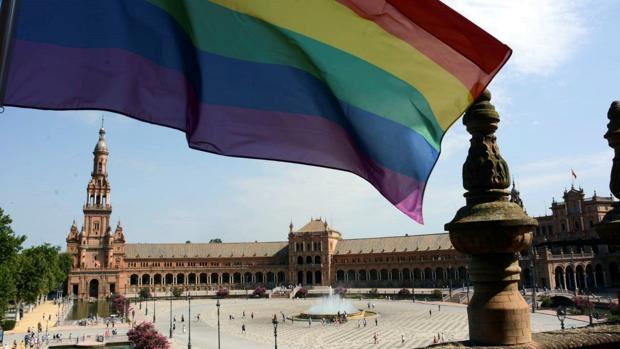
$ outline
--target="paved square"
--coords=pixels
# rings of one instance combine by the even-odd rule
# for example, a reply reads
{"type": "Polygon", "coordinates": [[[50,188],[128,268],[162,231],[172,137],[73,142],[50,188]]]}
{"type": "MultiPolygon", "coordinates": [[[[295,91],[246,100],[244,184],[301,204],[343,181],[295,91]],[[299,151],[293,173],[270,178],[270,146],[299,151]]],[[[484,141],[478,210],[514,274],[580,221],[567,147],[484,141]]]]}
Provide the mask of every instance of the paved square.
{"type": "MultiPolygon", "coordinates": [[[[281,311],[287,316],[303,311],[312,305],[317,299],[298,300],[278,299],[222,299],[220,308],[221,348],[233,349],[242,348],[274,348],[273,326],[270,320],[275,313],[278,317],[278,349],[307,348],[408,348],[423,347],[433,343],[433,336],[442,335],[447,342],[468,339],[468,332],[466,308],[461,305],[443,303],[440,311],[437,303],[379,300],[371,300],[375,305],[374,311],[378,313],[376,325],[374,317],[367,318],[367,327],[356,321],[351,321],[342,325],[322,325],[317,320],[310,325],[306,322],[292,322],[288,320],[282,324],[281,311]],[[375,345],[373,336],[377,332],[379,343],[375,345]],[[243,323],[246,329],[245,335],[241,330],[243,323]],[[402,335],[405,339],[404,345],[401,341],[402,335]],[[233,320],[228,319],[230,315],[234,316],[233,320]]],[[[214,300],[192,300],[192,318],[191,329],[192,349],[217,348],[217,311],[214,300]],[[195,317],[200,313],[200,321],[195,317]]],[[[173,335],[173,344],[175,348],[186,348],[189,334],[188,302],[184,301],[173,301],[172,306],[173,316],[176,317],[176,329],[173,335]],[[181,323],[181,314],[185,321],[181,323]]],[[[536,313],[532,315],[533,331],[538,332],[559,329],[559,322],[554,315],[536,313]]],[[[166,301],[157,301],[157,326],[165,335],[169,334],[169,315],[170,303],[166,301]]],[[[572,319],[566,319],[566,327],[584,326],[588,323],[572,319]]],[[[368,300],[357,301],[353,300],[353,304],[362,310],[367,307],[368,300]]],[[[152,302],[148,309],[152,313],[152,302]]]]}

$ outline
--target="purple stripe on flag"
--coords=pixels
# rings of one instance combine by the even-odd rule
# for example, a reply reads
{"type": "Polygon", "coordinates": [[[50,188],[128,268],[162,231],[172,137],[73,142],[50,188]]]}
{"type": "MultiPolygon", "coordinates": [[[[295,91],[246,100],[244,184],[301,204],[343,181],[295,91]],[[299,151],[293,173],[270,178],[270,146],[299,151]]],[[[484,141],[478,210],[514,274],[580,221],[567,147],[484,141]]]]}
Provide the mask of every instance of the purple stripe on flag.
{"type": "Polygon", "coordinates": [[[84,49],[67,48],[54,45],[16,40],[12,54],[15,61],[12,65],[7,85],[6,104],[53,109],[99,109],[110,110],[132,116],[148,122],[185,131],[187,117],[198,104],[193,88],[179,72],[156,65],[139,56],[124,50],[111,48],[99,49],[94,48],[84,49]],[[41,56],[45,52],[45,64],[41,64],[41,56]],[[141,79],[136,79],[137,74],[141,79]]]}

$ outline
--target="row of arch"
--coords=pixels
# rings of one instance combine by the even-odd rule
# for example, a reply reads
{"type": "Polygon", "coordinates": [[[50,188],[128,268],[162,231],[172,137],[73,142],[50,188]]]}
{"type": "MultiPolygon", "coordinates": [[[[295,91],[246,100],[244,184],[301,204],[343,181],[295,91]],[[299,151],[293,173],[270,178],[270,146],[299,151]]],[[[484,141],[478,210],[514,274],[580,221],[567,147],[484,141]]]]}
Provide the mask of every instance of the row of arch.
{"type": "MultiPolygon", "coordinates": [[[[591,264],[585,266],[581,265],[574,266],[557,266],[554,270],[555,284],[555,288],[561,289],[572,290],[579,289],[577,290],[592,289],[607,286],[608,281],[606,278],[604,267],[599,263],[593,268],[591,264]]],[[[613,261],[609,266],[609,276],[612,284],[620,282],[620,275],[617,264],[613,261]]],[[[531,284],[531,273],[529,269],[524,270],[525,285],[531,284]]]]}
{"type": "Polygon", "coordinates": [[[336,271],[336,281],[344,282],[361,281],[369,281],[392,280],[400,281],[409,280],[467,280],[467,270],[464,266],[456,268],[445,268],[438,267],[434,269],[428,267],[423,269],[417,268],[412,269],[407,268],[401,269],[384,269],[378,270],[374,269],[366,270],[347,270],[349,271],[339,270],[336,271]]]}
{"type": "Polygon", "coordinates": [[[281,271],[277,272],[270,271],[265,273],[261,272],[251,273],[252,272],[241,273],[237,272],[233,273],[223,272],[225,273],[188,273],[190,274],[179,273],[175,275],[171,273],[163,274],[157,273],[153,275],[147,274],[140,276],[136,274],[131,274],[129,282],[130,286],[155,285],[196,285],[219,284],[243,284],[266,283],[282,283],[286,282],[285,272],[281,271]]]}
{"type": "MultiPolygon", "coordinates": [[[[307,265],[313,264],[320,265],[321,263],[321,256],[317,256],[319,255],[315,256],[306,256],[305,259],[305,264],[309,264],[307,265]]],[[[297,263],[298,265],[302,265],[304,264],[304,260],[303,256],[298,256],[297,259],[297,263]]]]}

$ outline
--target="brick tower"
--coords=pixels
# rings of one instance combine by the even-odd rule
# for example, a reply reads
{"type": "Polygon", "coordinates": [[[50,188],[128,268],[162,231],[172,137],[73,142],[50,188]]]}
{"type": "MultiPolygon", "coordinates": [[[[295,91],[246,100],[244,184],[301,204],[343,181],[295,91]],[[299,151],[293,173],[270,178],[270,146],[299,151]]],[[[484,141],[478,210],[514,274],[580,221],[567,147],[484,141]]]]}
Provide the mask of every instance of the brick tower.
{"type": "Polygon", "coordinates": [[[116,286],[121,284],[119,271],[122,267],[124,251],[124,236],[119,222],[114,234],[111,234],[110,219],[112,208],[110,201],[111,187],[108,178],[107,170],[108,150],[105,140],[105,131],[102,127],[99,131],[99,138],[93,153],[94,157],[91,178],[87,186],[86,202],[83,207],[84,218],[83,225],[79,233],[74,220],[67,238],[67,250],[73,257],[73,265],[68,282],[69,292],[80,299],[91,298],[104,298],[118,291],[116,286]]]}

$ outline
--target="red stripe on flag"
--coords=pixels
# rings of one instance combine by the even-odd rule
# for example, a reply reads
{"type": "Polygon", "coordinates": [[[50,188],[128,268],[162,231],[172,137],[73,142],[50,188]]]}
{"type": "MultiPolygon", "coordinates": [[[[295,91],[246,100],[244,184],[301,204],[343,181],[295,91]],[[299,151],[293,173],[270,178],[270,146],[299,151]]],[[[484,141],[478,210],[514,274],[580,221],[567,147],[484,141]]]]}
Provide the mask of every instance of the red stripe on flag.
{"type": "Polygon", "coordinates": [[[485,72],[492,75],[504,64],[511,54],[511,49],[463,16],[446,5],[437,0],[386,0],[393,6],[415,23],[458,52],[473,62],[485,72]]]}
{"type": "Polygon", "coordinates": [[[484,72],[476,64],[453,49],[413,22],[391,5],[383,1],[371,0],[337,0],[342,4],[348,7],[362,18],[372,21],[387,32],[409,44],[435,62],[463,83],[473,96],[478,95],[490,81],[492,76],[484,72]]]}

